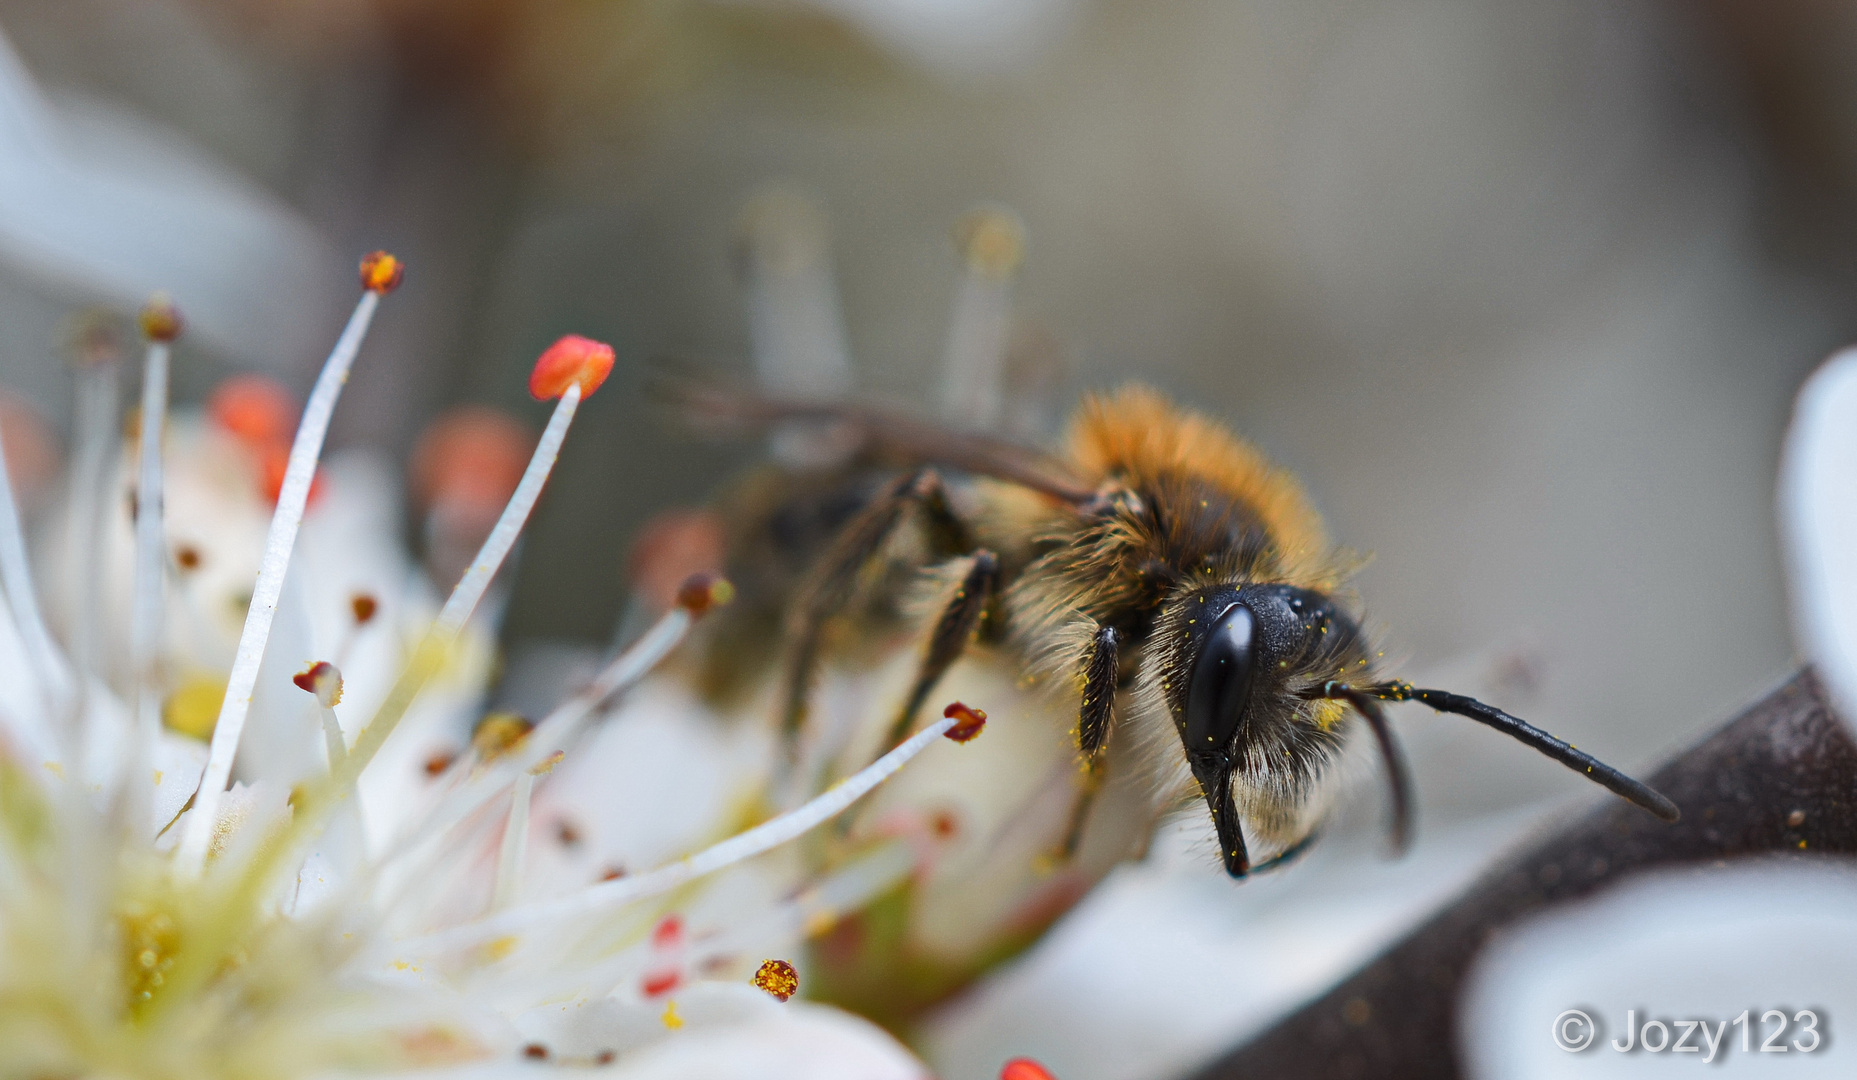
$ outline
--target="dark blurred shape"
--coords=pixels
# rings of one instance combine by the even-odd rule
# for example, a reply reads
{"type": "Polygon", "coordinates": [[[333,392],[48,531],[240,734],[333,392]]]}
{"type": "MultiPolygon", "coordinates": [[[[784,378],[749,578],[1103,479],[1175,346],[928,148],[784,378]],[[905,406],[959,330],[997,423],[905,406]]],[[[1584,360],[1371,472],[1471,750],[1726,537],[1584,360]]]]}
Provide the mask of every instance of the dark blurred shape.
{"type": "Polygon", "coordinates": [[[1551,905],[1584,897],[1646,868],[1765,854],[1806,858],[1857,852],[1857,748],[1846,726],[1832,714],[1810,670],[1796,676],[1649,780],[1680,805],[1683,821],[1668,826],[1624,804],[1607,805],[1530,850],[1496,867],[1458,901],[1352,977],[1196,1075],[1196,1080],[1314,1080],[1363,1077],[1452,1078],[1463,1075],[1457,1036],[1462,983],[1481,947],[1495,932],[1551,905]]]}
{"type": "Polygon", "coordinates": [[[1849,281],[1857,272],[1848,252],[1857,240],[1857,139],[1852,136],[1857,115],[1857,92],[1848,75],[1857,58],[1857,5],[1827,0],[1713,0],[1699,5],[1683,5],[1683,17],[1693,18],[1706,36],[1717,61],[1717,72],[1738,92],[1742,123],[1754,145],[1745,147],[1761,183],[1761,222],[1771,255],[1849,281]]]}

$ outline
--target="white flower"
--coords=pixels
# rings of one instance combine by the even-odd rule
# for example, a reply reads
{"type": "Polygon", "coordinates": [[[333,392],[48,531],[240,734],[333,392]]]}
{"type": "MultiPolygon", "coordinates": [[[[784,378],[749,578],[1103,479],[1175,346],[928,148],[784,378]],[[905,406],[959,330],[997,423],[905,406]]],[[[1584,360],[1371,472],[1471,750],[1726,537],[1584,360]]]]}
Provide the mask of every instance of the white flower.
{"type": "MultiPolygon", "coordinates": [[[[538,363],[531,389],[560,403],[510,501],[444,604],[428,603],[389,536],[391,494],[368,462],[332,463],[314,513],[305,518],[323,433],[375,309],[400,272],[389,255],[363,263],[364,298],[303,411],[256,562],[252,476],[208,429],[180,422],[163,450],[165,329],[149,347],[135,532],[105,511],[91,520],[108,535],[87,577],[130,592],[128,637],[91,657],[119,656],[120,699],[92,665],[74,665],[45,626],[10,491],[0,484],[0,580],[8,602],[0,633],[0,1076],[282,1077],[442,1068],[470,1076],[567,1063],[608,1068],[614,1076],[923,1077],[923,1067],[879,1028],[826,1007],[773,999],[791,990],[774,958],[907,873],[912,861],[899,844],[880,845],[821,876],[797,879],[792,859],[754,859],[842,811],[950,729],[943,720],[818,799],[733,837],[713,835],[713,800],[700,798],[660,823],[626,820],[640,802],[577,806],[573,784],[549,792],[542,806],[584,812],[604,844],[638,862],[612,881],[533,851],[535,787],[613,700],[675,647],[700,610],[725,598],[726,583],[700,580],[633,645],[532,729],[494,727],[433,778],[421,753],[394,753],[395,739],[469,715],[485,666],[475,613],[541,489],[581,398],[603,380],[612,350],[581,338],[564,339],[538,363]],[[164,673],[194,664],[227,687],[206,745],[159,722],[164,673]],[[187,605],[223,606],[239,567],[256,576],[238,633],[187,605]],[[333,639],[357,678],[349,690],[335,664],[302,667],[333,639]],[[177,540],[195,546],[193,567],[163,569],[177,540]],[[363,620],[351,601],[360,587],[379,605],[363,620]]],[[[635,723],[601,732],[641,755],[656,736],[681,756],[729,764],[728,741],[695,726],[635,723]]],[[[634,774],[646,800],[659,793],[634,774]]]]}

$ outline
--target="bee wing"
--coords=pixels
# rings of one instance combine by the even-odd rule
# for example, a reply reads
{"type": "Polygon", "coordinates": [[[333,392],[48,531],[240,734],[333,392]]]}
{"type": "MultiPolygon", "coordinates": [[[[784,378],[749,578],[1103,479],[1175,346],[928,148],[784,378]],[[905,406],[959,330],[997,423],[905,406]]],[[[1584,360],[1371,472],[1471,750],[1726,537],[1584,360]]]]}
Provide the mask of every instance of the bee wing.
{"type": "Polygon", "coordinates": [[[801,401],[723,386],[712,380],[662,373],[651,382],[651,391],[705,430],[745,434],[762,433],[788,422],[812,423],[837,428],[857,453],[900,465],[937,465],[1013,483],[1076,505],[1092,501],[1097,493],[1077,479],[1060,459],[1030,447],[925,421],[866,403],[843,401],[801,401]]]}

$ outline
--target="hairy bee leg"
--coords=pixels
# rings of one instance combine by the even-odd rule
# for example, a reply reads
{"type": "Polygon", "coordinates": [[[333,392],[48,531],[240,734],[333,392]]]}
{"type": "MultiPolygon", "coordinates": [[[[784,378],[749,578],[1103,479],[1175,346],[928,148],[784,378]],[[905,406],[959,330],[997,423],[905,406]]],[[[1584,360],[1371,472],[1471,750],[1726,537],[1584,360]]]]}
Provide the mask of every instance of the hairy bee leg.
{"type": "Polygon", "coordinates": [[[1079,851],[1091,808],[1106,778],[1107,768],[1106,747],[1113,716],[1113,703],[1119,679],[1119,634],[1111,627],[1099,626],[1083,665],[1082,689],[1077,733],[1079,750],[1084,760],[1083,776],[1072,805],[1069,824],[1058,856],[1068,862],[1079,851]]]}
{"type": "Polygon", "coordinates": [[[886,752],[908,737],[923,703],[946,672],[964,652],[978,629],[983,616],[994,595],[999,575],[998,559],[991,551],[981,549],[973,553],[971,566],[936,621],[910,693],[894,719],[882,745],[882,752],[886,752]]]}
{"type": "Polygon", "coordinates": [[[802,583],[785,619],[784,632],[788,646],[783,677],[783,702],[779,734],[788,768],[796,764],[799,732],[804,727],[813,677],[819,658],[822,632],[827,619],[850,602],[857,590],[859,575],[895,529],[911,494],[930,474],[920,471],[901,478],[889,485],[842,529],[802,583]]]}
{"type": "Polygon", "coordinates": [[[823,631],[827,621],[856,597],[862,572],[901,523],[910,504],[920,504],[926,516],[932,545],[960,545],[954,550],[967,551],[968,529],[951,510],[943,483],[935,471],[922,468],[891,483],[842,529],[802,584],[784,625],[788,649],[783,677],[783,699],[780,734],[786,768],[797,766],[798,740],[805,723],[814,674],[819,663],[823,631]]]}

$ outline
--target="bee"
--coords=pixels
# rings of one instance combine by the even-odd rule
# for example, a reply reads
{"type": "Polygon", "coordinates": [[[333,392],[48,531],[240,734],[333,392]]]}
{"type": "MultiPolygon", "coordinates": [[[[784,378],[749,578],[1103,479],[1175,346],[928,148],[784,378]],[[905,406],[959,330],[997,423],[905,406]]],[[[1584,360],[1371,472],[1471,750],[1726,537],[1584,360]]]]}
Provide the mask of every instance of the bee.
{"type": "Polygon", "coordinates": [[[1388,678],[1340,590],[1348,570],[1298,480],[1225,426],[1138,386],[1088,397],[1074,413],[1060,451],[1049,453],[863,406],[772,400],[698,383],[674,391],[690,416],[758,429],[803,426],[840,449],[838,463],[808,470],[774,469],[743,485],[725,505],[729,565],[743,598],[708,641],[711,688],[742,670],[755,642],[778,641],[778,732],[794,770],[821,664],[830,656],[865,648],[878,629],[922,619],[920,656],[876,750],[906,739],[939,682],[964,655],[977,650],[1062,698],[1081,769],[1058,856],[1076,852],[1109,769],[1111,745],[1126,739],[1145,750],[1154,805],[1198,795],[1211,816],[1225,873],[1237,879],[1283,864],[1311,845],[1332,803],[1342,753],[1358,737],[1375,741],[1390,789],[1392,840],[1402,849],[1410,836],[1412,785],[1382,703],[1413,701],[1488,725],[1532,747],[1667,822],[1679,810],[1665,796],[1515,716],[1471,698],[1388,678]],[[936,608],[920,616],[904,600],[910,581],[925,573],[943,584],[936,608]]]}

